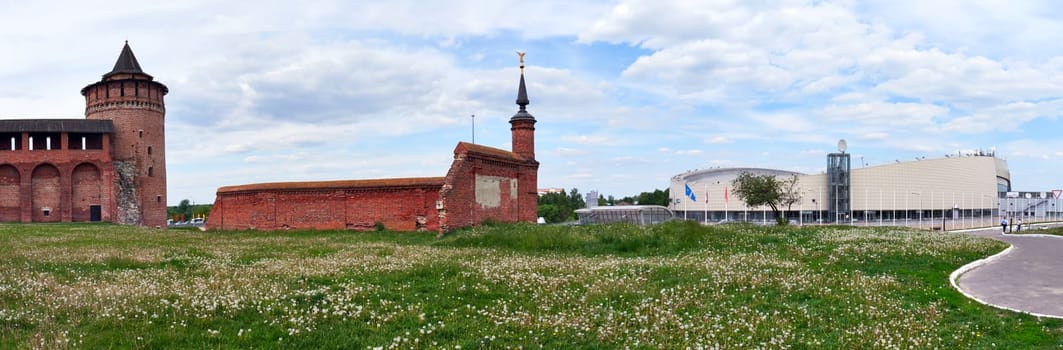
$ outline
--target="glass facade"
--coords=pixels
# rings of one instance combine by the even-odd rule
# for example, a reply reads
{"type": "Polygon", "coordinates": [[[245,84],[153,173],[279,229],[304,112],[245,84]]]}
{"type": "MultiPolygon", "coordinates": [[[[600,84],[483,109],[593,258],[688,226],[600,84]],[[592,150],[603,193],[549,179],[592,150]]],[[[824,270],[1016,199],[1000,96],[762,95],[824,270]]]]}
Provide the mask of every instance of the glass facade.
{"type": "Polygon", "coordinates": [[[633,206],[624,206],[602,207],[578,209],[576,212],[580,224],[628,223],[642,225],[650,225],[674,219],[676,215],[670,210],[662,206],[648,205],[637,205],[633,206]]]}

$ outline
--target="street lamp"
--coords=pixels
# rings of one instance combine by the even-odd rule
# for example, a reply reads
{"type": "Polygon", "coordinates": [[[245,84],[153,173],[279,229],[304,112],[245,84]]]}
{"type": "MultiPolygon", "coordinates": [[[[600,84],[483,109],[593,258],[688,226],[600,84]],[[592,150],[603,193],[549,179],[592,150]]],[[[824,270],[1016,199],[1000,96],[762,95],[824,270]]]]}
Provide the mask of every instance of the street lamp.
{"type": "Polygon", "coordinates": [[[813,213],[813,217],[812,218],[813,222],[818,222],[816,218],[817,215],[819,211],[819,205],[816,200],[817,199],[813,198],[812,201],[814,205],[815,203],[816,209],[813,213]]]}
{"type": "Polygon", "coordinates": [[[952,203],[952,223],[956,224],[956,217],[960,212],[960,204],[956,203],[952,203]]]}
{"type": "Polygon", "coordinates": [[[922,209],[921,196],[920,194],[915,192],[914,192],[909,193],[914,195],[919,196],[919,223],[919,228],[922,229],[923,213],[922,209]]]}

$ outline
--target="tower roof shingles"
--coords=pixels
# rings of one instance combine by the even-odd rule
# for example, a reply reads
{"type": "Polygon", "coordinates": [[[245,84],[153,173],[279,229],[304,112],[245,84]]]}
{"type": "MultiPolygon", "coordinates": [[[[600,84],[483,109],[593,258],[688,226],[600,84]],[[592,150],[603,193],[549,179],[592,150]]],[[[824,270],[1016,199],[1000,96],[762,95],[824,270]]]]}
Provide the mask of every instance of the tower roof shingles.
{"type": "Polygon", "coordinates": [[[102,77],[106,78],[118,74],[141,74],[150,76],[143,71],[131,49],[127,40],[111,72],[107,73],[102,77]]]}

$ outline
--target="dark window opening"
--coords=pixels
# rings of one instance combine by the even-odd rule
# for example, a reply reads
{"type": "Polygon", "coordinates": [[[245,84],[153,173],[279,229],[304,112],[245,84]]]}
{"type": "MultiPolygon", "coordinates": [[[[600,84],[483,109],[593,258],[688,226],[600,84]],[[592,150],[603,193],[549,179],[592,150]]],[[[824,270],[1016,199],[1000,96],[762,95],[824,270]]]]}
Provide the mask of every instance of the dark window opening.
{"type": "Polygon", "coordinates": [[[138,137],[142,138],[143,136],[143,130],[138,130],[138,137]]]}
{"type": "Polygon", "coordinates": [[[147,148],[147,153],[148,155],[152,155],[152,148],[153,147],[149,146],[147,148]]]}
{"type": "Polygon", "coordinates": [[[56,150],[60,149],[60,133],[29,133],[30,141],[30,150],[56,150]]]}
{"type": "Polygon", "coordinates": [[[156,201],[157,203],[161,203],[161,195],[157,195],[156,197],[156,201]]]}
{"type": "Polygon", "coordinates": [[[21,145],[22,137],[21,133],[0,133],[0,150],[8,150],[12,151],[21,149],[23,147],[21,145]]]}
{"type": "Polygon", "coordinates": [[[50,216],[51,209],[49,208],[43,208],[42,211],[42,215],[48,217],[46,216],[50,216]]]}
{"type": "Polygon", "coordinates": [[[123,81],[121,84],[120,82],[120,96],[125,96],[124,83],[123,81]]]}
{"type": "Polygon", "coordinates": [[[148,176],[151,177],[153,176],[153,167],[148,167],[148,176]]]}
{"type": "Polygon", "coordinates": [[[68,148],[76,150],[103,150],[103,134],[93,133],[70,133],[68,136],[68,148]]]}

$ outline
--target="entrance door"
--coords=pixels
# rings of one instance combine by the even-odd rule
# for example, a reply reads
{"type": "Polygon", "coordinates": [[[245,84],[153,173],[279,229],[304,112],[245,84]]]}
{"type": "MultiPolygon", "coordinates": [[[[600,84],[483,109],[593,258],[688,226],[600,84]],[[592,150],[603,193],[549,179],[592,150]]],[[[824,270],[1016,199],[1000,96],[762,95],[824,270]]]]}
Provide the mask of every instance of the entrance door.
{"type": "Polygon", "coordinates": [[[100,222],[101,220],[101,206],[99,205],[91,205],[89,209],[90,209],[90,222],[100,222]]]}

